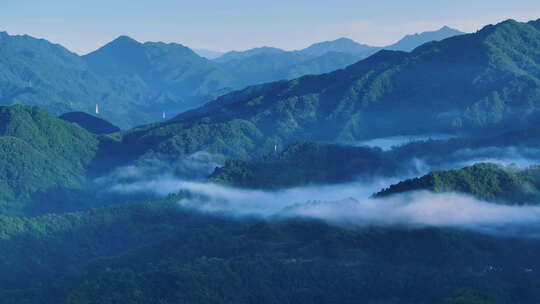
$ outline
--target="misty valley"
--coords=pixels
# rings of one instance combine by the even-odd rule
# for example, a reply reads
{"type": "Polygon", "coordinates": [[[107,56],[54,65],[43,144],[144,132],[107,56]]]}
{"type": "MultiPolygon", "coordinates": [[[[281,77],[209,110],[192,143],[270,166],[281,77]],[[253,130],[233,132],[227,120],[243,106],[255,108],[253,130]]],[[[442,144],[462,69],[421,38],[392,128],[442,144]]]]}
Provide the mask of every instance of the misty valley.
{"type": "Polygon", "coordinates": [[[388,47],[372,47],[344,39],[319,43],[298,51],[259,48],[208,59],[179,44],[141,43],[124,36],[83,57],[45,40],[0,32],[0,304],[224,303],[515,304],[540,303],[540,20],[525,22],[509,20],[467,34],[448,28],[407,37],[388,47]]]}

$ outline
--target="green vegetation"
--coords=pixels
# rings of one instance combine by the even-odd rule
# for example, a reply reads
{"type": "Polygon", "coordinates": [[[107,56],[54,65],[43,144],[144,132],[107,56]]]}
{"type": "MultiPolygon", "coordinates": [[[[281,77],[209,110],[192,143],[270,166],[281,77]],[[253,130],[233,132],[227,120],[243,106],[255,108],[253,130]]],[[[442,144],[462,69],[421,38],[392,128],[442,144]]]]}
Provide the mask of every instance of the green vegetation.
{"type": "Polygon", "coordinates": [[[480,163],[472,166],[454,170],[444,171],[436,171],[422,177],[408,180],[399,183],[391,186],[375,195],[377,197],[382,197],[390,195],[409,191],[426,190],[437,192],[457,192],[470,194],[478,198],[490,201],[497,201],[515,204],[538,204],[540,184],[540,167],[534,166],[527,169],[521,169],[511,166],[505,166],[487,163],[480,163]]]}
{"type": "Polygon", "coordinates": [[[224,166],[217,169],[209,179],[215,182],[222,183],[238,187],[274,189],[313,184],[330,184],[344,182],[359,178],[366,178],[376,176],[391,176],[397,172],[397,167],[392,160],[386,158],[380,150],[367,148],[334,145],[321,143],[299,143],[289,146],[284,150],[270,154],[260,159],[251,162],[230,160],[226,162],[224,166]]]}
{"type": "Polygon", "coordinates": [[[241,86],[238,80],[214,63],[195,54],[191,49],[179,44],[153,43],[155,42],[140,43],[126,36],[121,36],[99,49],[82,57],[90,70],[111,82],[116,91],[123,95],[128,96],[139,109],[138,117],[145,111],[150,119],[136,122],[136,125],[162,120],[163,111],[170,116],[200,105],[224,93],[241,86]]]}
{"type": "Polygon", "coordinates": [[[213,62],[198,56],[190,49],[179,44],[151,43],[140,43],[124,35],[96,51],[84,56],[79,56],[58,45],[28,36],[11,36],[3,31],[0,35],[0,79],[0,105],[26,104],[39,106],[56,115],[68,112],[78,111],[93,113],[95,104],[100,104],[103,117],[124,128],[162,120],[163,111],[169,117],[198,106],[234,89],[241,89],[249,85],[298,77],[304,75],[330,72],[347,66],[376,52],[379,48],[362,45],[346,39],[317,44],[298,52],[290,52],[269,48],[264,48],[243,52],[230,53],[213,62]]]}
{"type": "Polygon", "coordinates": [[[316,58],[302,56],[303,60],[299,61],[286,58],[271,58],[264,64],[257,60],[253,61],[220,64],[200,57],[188,48],[179,44],[151,43],[140,43],[128,37],[122,36],[96,51],[82,57],[70,52],[61,46],[27,36],[11,36],[4,32],[0,34],[0,65],[2,84],[0,84],[0,105],[25,104],[39,106],[56,115],[73,111],[93,113],[96,104],[100,105],[102,116],[117,125],[126,128],[162,120],[163,111],[169,117],[198,106],[234,89],[241,89],[248,85],[268,81],[274,81],[303,75],[330,71],[351,64],[361,58],[347,54],[337,53],[322,59],[322,63],[311,62],[304,66],[296,68],[299,63],[316,58]],[[263,76],[254,78],[253,74],[263,76]],[[295,69],[294,73],[288,71],[295,69]]]}
{"type": "MultiPolygon", "coordinates": [[[[99,142],[97,138],[80,127],[61,120],[35,107],[21,106],[0,107],[0,163],[0,213],[15,213],[22,212],[30,214],[38,212],[43,208],[50,208],[61,201],[64,197],[57,198],[53,195],[48,194],[49,190],[61,188],[63,192],[82,190],[86,187],[86,177],[87,169],[98,153],[99,142]],[[43,200],[47,201],[48,206],[40,206],[43,200]]],[[[63,204],[69,204],[74,202],[63,202],[63,204]]]]}
{"type": "Polygon", "coordinates": [[[0,216],[0,242],[2,246],[0,257],[0,269],[3,274],[0,279],[0,286],[4,289],[34,288],[38,283],[77,270],[89,260],[104,256],[112,256],[136,246],[147,244],[161,240],[171,231],[175,230],[175,222],[182,219],[181,211],[177,211],[176,205],[171,198],[157,206],[150,203],[129,205],[125,207],[112,207],[62,215],[51,214],[33,218],[24,218],[0,216]],[[151,223],[146,220],[154,217],[151,223]]]}
{"type": "Polygon", "coordinates": [[[30,219],[2,217],[0,268],[3,274],[0,294],[6,303],[251,303],[255,300],[264,303],[302,302],[339,303],[357,303],[359,298],[368,303],[436,303],[465,288],[472,289],[504,301],[533,302],[540,297],[537,276],[526,271],[540,267],[536,254],[540,245],[535,240],[517,239],[503,239],[463,232],[435,229],[404,230],[400,229],[343,229],[315,221],[293,219],[280,221],[232,220],[195,213],[181,208],[176,202],[182,195],[159,202],[127,205],[64,215],[51,215],[30,219]]]}
{"type": "Polygon", "coordinates": [[[38,106],[56,115],[75,110],[89,112],[93,112],[97,102],[105,109],[105,116],[122,126],[132,125],[144,120],[140,116],[132,120],[133,114],[137,110],[135,105],[130,102],[129,97],[117,94],[116,89],[106,80],[91,72],[82,58],[60,46],[42,39],[38,39],[27,36],[11,36],[4,32],[0,32],[0,77],[2,81],[0,85],[0,105],[25,104],[38,106]]]}

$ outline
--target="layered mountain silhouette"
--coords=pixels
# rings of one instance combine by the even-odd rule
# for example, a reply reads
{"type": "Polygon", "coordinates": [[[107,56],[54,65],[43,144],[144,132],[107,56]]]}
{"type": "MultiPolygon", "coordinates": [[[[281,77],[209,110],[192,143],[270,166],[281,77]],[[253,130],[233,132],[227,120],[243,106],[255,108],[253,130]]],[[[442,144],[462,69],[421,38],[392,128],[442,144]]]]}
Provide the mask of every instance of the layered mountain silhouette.
{"type": "Polygon", "coordinates": [[[274,81],[291,79],[310,74],[320,74],[329,72],[343,68],[373,54],[381,48],[363,45],[346,38],[341,38],[336,40],[318,43],[316,43],[304,49],[296,51],[286,51],[281,49],[270,47],[262,47],[240,52],[234,51],[228,53],[214,60],[238,79],[243,79],[250,85],[274,81]]]}
{"type": "MultiPolygon", "coordinates": [[[[350,66],[322,75],[311,75],[253,86],[227,93],[205,105],[170,118],[171,114],[213,95],[211,87],[223,92],[247,83],[230,72],[225,65],[236,61],[243,74],[253,73],[248,64],[259,64],[258,69],[272,71],[275,79],[325,70],[356,55],[345,51],[352,43],[318,45],[315,50],[326,49],[325,53],[305,57],[297,52],[262,53],[222,63],[202,58],[179,44],[141,43],[124,36],[83,58],[48,42],[25,36],[0,35],[0,85],[2,102],[38,104],[56,115],[31,105],[0,106],[0,294],[3,303],[254,303],[254,299],[266,303],[357,303],[359,298],[371,303],[536,303],[539,297],[537,271],[540,267],[537,215],[531,207],[497,206],[501,204],[538,204],[540,167],[526,169],[485,163],[454,170],[437,171],[398,183],[371,197],[326,202],[324,191],[347,195],[352,192],[314,186],[320,184],[359,182],[373,173],[388,182],[388,177],[399,179],[401,169],[420,157],[429,167],[430,159],[465,158],[457,152],[504,148],[513,154],[521,148],[540,158],[540,20],[524,23],[511,20],[475,32],[425,44],[409,52],[382,50],[350,66]],[[413,134],[457,133],[477,136],[412,143],[390,150],[334,144],[376,137],[413,134]],[[179,164],[201,154],[227,162],[213,172],[210,181],[246,188],[281,190],[256,191],[185,179],[179,175],[179,164]],[[118,130],[102,118],[122,119],[124,125],[141,124],[166,111],[168,120],[110,134],[95,134],[118,130]],[[454,210],[446,192],[457,192],[490,202],[477,202],[468,199],[457,203],[472,204],[470,210],[454,210]],[[407,204],[409,191],[432,191],[418,207],[407,204]],[[309,58],[290,67],[286,59],[309,58]],[[154,190],[163,190],[161,198],[149,197],[154,190]],[[99,114],[89,115],[98,103],[99,114]]],[[[197,171],[200,164],[196,162],[186,169],[197,171]]],[[[379,188],[379,180],[365,179],[379,188]]]]}
{"type": "Polygon", "coordinates": [[[248,79],[252,81],[248,84],[254,84],[284,79],[291,79],[310,74],[321,74],[331,72],[345,67],[370,56],[383,49],[388,49],[409,51],[427,42],[443,40],[464,33],[444,26],[441,30],[408,36],[397,43],[387,47],[376,47],[358,43],[348,38],[341,38],[331,41],[327,41],[313,44],[306,48],[294,51],[288,51],[271,47],[263,47],[246,50],[241,52],[235,51],[227,53],[215,60],[240,79],[248,79]]]}
{"type": "Polygon", "coordinates": [[[510,129],[524,128],[536,124],[539,120],[538,103],[540,99],[540,21],[521,23],[510,20],[499,24],[488,26],[476,33],[458,36],[441,41],[426,44],[410,53],[384,50],[345,69],[318,76],[307,76],[292,80],[261,85],[228,94],[200,108],[182,114],[166,124],[152,125],[127,133],[125,139],[142,148],[151,142],[153,152],[174,147],[184,152],[206,149],[243,158],[254,151],[269,152],[275,145],[282,146],[298,140],[346,141],[393,135],[447,133],[456,132],[494,134],[510,129]],[[186,141],[190,134],[197,134],[197,138],[191,138],[188,145],[186,141]],[[174,134],[184,134],[180,138],[174,134]]]}
{"type": "Polygon", "coordinates": [[[236,80],[225,71],[212,62],[199,56],[189,48],[179,44],[153,43],[155,42],[140,43],[126,36],[121,36],[98,50],[83,56],[91,71],[108,80],[117,90],[131,97],[131,101],[143,108],[148,112],[153,113],[156,118],[160,117],[163,111],[177,113],[199,105],[210,99],[239,86],[236,80]]]}
{"type": "Polygon", "coordinates": [[[91,72],[84,60],[80,57],[59,45],[53,44],[48,41],[27,36],[11,36],[4,32],[0,34],[0,74],[2,75],[0,83],[0,104],[9,105],[18,103],[36,105],[56,114],[75,110],[86,111],[92,111],[95,104],[99,103],[108,108],[107,115],[125,125],[130,113],[133,108],[126,97],[119,94],[114,89],[110,82],[91,72]]]}
{"type": "Polygon", "coordinates": [[[122,36],[86,56],[79,56],[58,45],[28,36],[11,36],[6,33],[0,33],[0,75],[0,105],[23,104],[37,105],[57,115],[67,112],[79,111],[93,113],[95,105],[99,104],[104,118],[123,128],[162,120],[165,113],[166,118],[201,105],[225,93],[254,84],[298,77],[303,75],[324,73],[345,67],[372,53],[376,49],[344,39],[314,45],[302,51],[289,52],[273,48],[265,48],[226,54],[214,61],[203,58],[185,46],[173,43],[140,43],[126,36],[122,36]]]}

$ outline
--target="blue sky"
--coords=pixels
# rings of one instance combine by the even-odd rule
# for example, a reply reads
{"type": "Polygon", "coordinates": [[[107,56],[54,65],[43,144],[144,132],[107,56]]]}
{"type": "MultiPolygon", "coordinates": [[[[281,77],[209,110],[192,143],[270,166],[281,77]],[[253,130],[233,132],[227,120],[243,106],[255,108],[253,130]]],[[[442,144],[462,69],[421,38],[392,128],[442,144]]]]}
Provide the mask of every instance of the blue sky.
{"type": "Polygon", "coordinates": [[[290,49],[302,48],[314,42],[349,37],[359,42],[374,45],[386,45],[394,42],[406,34],[437,29],[445,25],[469,32],[475,31],[484,25],[511,18],[523,21],[540,18],[540,0],[334,0],[184,0],[3,0],[0,9],[0,29],[13,34],[27,34],[59,43],[78,53],[85,53],[95,49],[120,35],[128,35],[140,41],[155,41],[178,42],[193,48],[204,48],[222,51],[239,50],[266,45],[290,49]]]}

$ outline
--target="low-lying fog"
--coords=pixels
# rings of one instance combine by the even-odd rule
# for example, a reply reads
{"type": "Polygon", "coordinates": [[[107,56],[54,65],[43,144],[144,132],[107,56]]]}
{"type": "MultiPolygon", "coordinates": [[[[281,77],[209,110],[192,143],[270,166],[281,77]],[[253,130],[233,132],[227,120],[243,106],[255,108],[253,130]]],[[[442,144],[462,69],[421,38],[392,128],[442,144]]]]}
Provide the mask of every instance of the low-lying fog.
{"type": "Polygon", "coordinates": [[[348,144],[355,146],[364,146],[376,148],[380,148],[384,151],[390,150],[394,147],[398,147],[409,143],[430,140],[446,140],[459,137],[455,135],[443,134],[432,134],[430,135],[407,135],[386,137],[378,138],[362,141],[351,143],[348,144]]]}
{"type": "Polygon", "coordinates": [[[312,185],[272,191],[241,189],[206,182],[200,178],[211,173],[218,164],[216,158],[206,153],[197,153],[182,161],[180,167],[171,167],[162,162],[149,162],[143,165],[120,168],[111,174],[97,181],[109,186],[108,191],[125,194],[150,193],[158,197],[182,191],[190,192],[190,197],[179,201],[180,205],[200,211],[235,217],[258,217],[272,219],[287,217],[307,217],[326,221],[331,224],[361,227],[372,226],[441,227],[472,230],[485,233],[518,236],[537,237],[540,232],[540,207],[530,206],[510,206],[481,201],[470,196],[453,193],[438,194],[426,192],[405,193],[382,199],[371,198],[372,194],[390,185],[405,179],[421,175],[435,169],[459,168],[480,161],[492,161],[505,164],[512,163],[527,167],[540,158],[540,152],[536,150],[511,148],[487,148],[476,150],[461,150],[454,153],[449,157],[438,160],[434,155],[428,162],[424,159],[412,159],[408,165],[412,167],[406,175],[393,177],[372,176],[369,180],[355,181],[334,185],[312,185]],[[188,175],[181,174],[185,170],[190,171],[188,175]]]}

